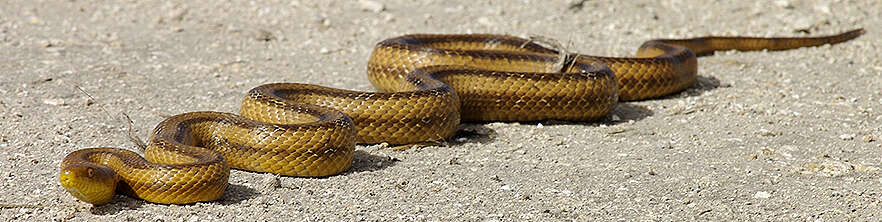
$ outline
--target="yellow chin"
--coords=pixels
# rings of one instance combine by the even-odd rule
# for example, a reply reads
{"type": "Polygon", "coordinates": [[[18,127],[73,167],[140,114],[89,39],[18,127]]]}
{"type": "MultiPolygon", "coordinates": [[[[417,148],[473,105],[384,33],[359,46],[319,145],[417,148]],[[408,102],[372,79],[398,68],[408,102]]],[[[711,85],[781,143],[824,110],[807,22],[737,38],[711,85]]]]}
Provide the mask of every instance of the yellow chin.
{"type": "Polygon", "coordinates": [[[82,192],[78,189],[73,187],[65,187],[65,191],[66,190],[75,197],[80,200],[94,205],[100,205],[108,203],[112,199],[112,195],[105,195],[95,194],[88,192],[82,192]]]}

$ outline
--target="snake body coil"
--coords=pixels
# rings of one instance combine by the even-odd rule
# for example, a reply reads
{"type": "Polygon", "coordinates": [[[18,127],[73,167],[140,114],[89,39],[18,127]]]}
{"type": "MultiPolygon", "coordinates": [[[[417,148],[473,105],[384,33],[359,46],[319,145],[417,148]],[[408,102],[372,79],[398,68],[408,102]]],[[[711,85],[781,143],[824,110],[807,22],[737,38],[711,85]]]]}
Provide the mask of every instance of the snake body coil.
{"type": "Polygon", "coordinates": [[[337,174],[349,168],[356,143],[381,143],[404,144],[445,139],[456,131],[460,121],[532,121],[552,119],[578,121],[589,121],[605,116],[614,108],[619,100],[635,100],[652,98],[680,91],[692,85],[696,79],[697,65],[696,56],[719,50],[779,50],[838,43],[858,37],[864,30],[858,29],[832,36],[799,38],[710,37],[676,40],[652,40],[641,45],[636,58],[618,58],[568,54],[544,47],[527,39],[503,35],[407,35],[382,41],[375,48],[368,63],[368,78],[381,92],[360,92],[293,83],[266,84],[252,89],[242,101],[241,116],[214,112],[195,112],[176,115],[161,122],[155,129],[143,157],[133,152],[115,148],[93,148],[78,150],[68,155],[61,164],[60,183],[78,199],[94,204],[109,203],[116,190],[155,203],[182,204],[218,199],[227,186],[230,168],[292,176],[325,176],[337,174]]]}

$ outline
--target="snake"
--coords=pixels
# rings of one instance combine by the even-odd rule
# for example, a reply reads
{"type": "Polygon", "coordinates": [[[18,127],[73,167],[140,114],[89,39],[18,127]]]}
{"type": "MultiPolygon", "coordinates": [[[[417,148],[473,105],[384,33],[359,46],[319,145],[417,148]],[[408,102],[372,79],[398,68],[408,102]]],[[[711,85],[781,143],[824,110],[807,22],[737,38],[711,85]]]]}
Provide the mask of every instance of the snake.
{"type": "Polygon", "coordinates": [[[569,121],[591,121],[602,118],[612,111],[620,101],[644,100],[672,94],[692,86],[697,78],[697,57],[722,50],[781,50],[840,43],[856,38],[865,32],[862,28],[833,35],[814,37],[706,37],[683,39],[656,39],[645,42],[638,50],[635,57],[604,57],[572,53],[531,38],[492,34],[410,34],[384,40],[375,45],[367,65],[367,77],[379,92],[363,92],[298,83],[274,83],[257,86],[246,93],[240,108],[240,115],[221,112],[192,112],[175,115],[162,120],[154,129],[142,156],[126,149],[103,147],[81,149],[68,154],[61,163],[59,180],[64,189],[79,200],[95,205],[107,204],[118,193],[160,204],[186,204],[220,199],[228,184],[231,168],[296,177],[326,177],[342,173],[351,167],[356,144],[409,144],[430,141],[442,141],[456,132],[461,122],[564,120],[569,121]]]}

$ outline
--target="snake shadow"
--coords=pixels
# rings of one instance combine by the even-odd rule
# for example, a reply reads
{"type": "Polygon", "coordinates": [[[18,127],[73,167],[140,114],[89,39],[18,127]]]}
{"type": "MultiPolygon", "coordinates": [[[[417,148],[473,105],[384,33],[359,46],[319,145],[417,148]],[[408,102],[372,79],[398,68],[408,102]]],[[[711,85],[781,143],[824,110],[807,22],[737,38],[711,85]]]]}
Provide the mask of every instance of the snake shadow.
{"type": "Polygon", "coordinates": [[[657,98],[652,98],[662,100],[680,98],[699,96],[706,92],[711,91],[723,87],[723,88],[730,87],[730,85],[721,83],[721,81],[715,77],[711,76],[704,76],[700,75],[696,77],[696,82],[691,86],[685,89],[679,93],[675,93],[657,98]]]}
{"type": "Polygon", "coordinates": [[[375,155],[365,151],[361,150],[355,150],[353,162],[349,170],[346,171],[342,174],[349,174],[363,172],[369,172],[381,170],[394,165],[401,160],[390,156],[385,156],[375,155]]]}
{"type": "Polygon", "coordinates": [[[471,123],[462,123],[457,131],[451,136],[445,140],[446,145],[460,145],[468,143],[476,143],[485,144],[490,143],[495,140],[498,135],[496,131],[484,125],[490,122],[481,122],[475,123],[469,122],[471,123]]]}
{"type": "Polygon", "coordinates": [[[242,185],[230,183],[221,198],[213,202],[215,203],[226,206],[230,205],[234,205],[246,200],[253,198],[259,194],[256,190],[250,187],[242,185]]]}
{"type": "MultiPolygon", "coordinates": [[[[627,102],[620,102],[614,110],[607,116],[594,124],[618,125],[616,124],[632,121],[636,121],[644,119],[655,114],[655,112],[641,105],[627,102]]],[[[699,96],[709,91],[722,87],[728,87],[725,85],[721,84],[720,80],[711,76],[701,76],[697,76],[695,84],[682,91],[679,93],[675,93],[657,98],[652,98],[647,100],[665,100],[699,96]]]]}
{"type": "Polygon", "coordinates": [[[540,124],[548,126],[565,125],[573,125],[594,126],[603,125],[612,126],[632,121],[639,121],[655,114],[656,113],[645,106],[626,102],[620,102],[614,109],[614,110],[607,115],[595,121],[577,122],[573,121],[551,120],[532,122],[523,122],[523,124],[527,124],[536,125],[540,124]]]}
{"type": "MultiPolygon", "coordinates": [[[[625,102],[620,102],[610,114],[596,121],[582,122],[578,122],[554,120],[518,122],[522,124],[535,125],[541,124],[548,125],[600,125],[598,124],[613,125],[633,121],[638,121],[654,115],[655,112],[641,105],[625,102]]],[[[482,122],[474,122],[462,123],[459,129],[450,137],[444,141],[444,145],[460,145],[468,143],[476,143],[485,144],[493,142],[498,134],[494,130],[484,125],[494,121],[482,122]]],[[[728,85],[721,84],[720,80],[712,76],[703,76],[699,75],[696,79],[696,83],[679,93],[676,93],[658,98],[653,98],[649,100],[661,100],[697,96],[720,87],[727,87],[728,85]]]]}
{"type": "MultiPolygon", "coordinates": [[[[650,116],[654,115],[654,112],[644,106],[628,103],[619,103],[613,111],[608,115],[596,121],[579,122],[555,120],[531,121],[512,121],[525,125],[531,125],[538,126],[539,124],[551,126],[554,125],[597,125],[601,124],[610,125],[614,125],[625,122],[641,120],[650,116]]],[[[493,142],[497,138],[498,133],[485,125],[496,121],[474,122],[462,123],[459,129],[450,137],[444,141],[444,145],[460,145],[470,143],[476,143],[485,144],[493,142]]]]}
{"type": "MultiPolygon", "coordinates": [[[[89,210],[92,215],[115,215],[122,211],[131,210],[137,210],[143,206],[146,202],[146,201],[130,197],[125,195],[117,194],[110,203],[98,206],[92,206],[89,210]]],[[[223,205],[233,205],[252,198],[259,194],[256,190],[249,187],[237,184],[229,184],[221,198],[216,201],[212,202],[223,205]]],[[[194,205],[192,204],[184,204],[187,205],[194,205]]]]}
{"type": "Polygon", "coordinates": [[[102,205],[97,206],[93,205],[89,210],[90,213],[94,215],[115,215],[122,211],[131,210],[136,210],[142,207],[145,203],[145,201],[120,194],[116,194],[113,198],[110,203],[102,205]]]}
{"type": "Polygon", "coordinates": [[[724,84],[717,78],[713,76],[706,76],[698,75],[695,84],[685,90],[684,93],[687,97],[698,96],[706,92],[714,90],[718,88],[727,88],[731,86],[730,84],[724,84]]]}
{"type": "Polygon", "coordinates": [[[624,102],[618,104],[615,109],[611,113],[611,115],[608,115],[596,123],[599,123],[609,125],[616,125],[620,123],[628,122],[633,121],[638,121],[654,115],[656,113],[648,108],[644,106],[631,103],[624,102]]]}
{"type": "MultiPolygon", "coordinates": [[[[340,174],[349,174],[358,172],[373,171],[377,171],[394,165],[399,160],[393,157],[376,155],[360,150],[355,150],[353,161],[350,169],[340,174]]],[[[224,206],[229,205],[234,205],[246,200],[248,200],[260,194],[258,191],[253,188],[247,186],[236,184],[229,184],[225,192],[220,199],[213,202],[224,206]]],[[[327,178],[325,177],[317,177],[320,178],[327,178]]]]}
{"type": "MultiPolygon", "coordinates": [[[[352,165],[349,170],[348,170],[342,174],[348,174],[358,172],[383,170],[382,169],[392,166],[400,160],[392,157],[375,155],[369,153],[361,150],[356,150],[354,153],[354,157],[352,165]]],[[[234,205],[246,200],[250,199],[260,194],[258,191],[253,188],[247,186],[236,184],[229,184],[225,192],[220,199],[214,202],[223,205],[234,205]]]]}

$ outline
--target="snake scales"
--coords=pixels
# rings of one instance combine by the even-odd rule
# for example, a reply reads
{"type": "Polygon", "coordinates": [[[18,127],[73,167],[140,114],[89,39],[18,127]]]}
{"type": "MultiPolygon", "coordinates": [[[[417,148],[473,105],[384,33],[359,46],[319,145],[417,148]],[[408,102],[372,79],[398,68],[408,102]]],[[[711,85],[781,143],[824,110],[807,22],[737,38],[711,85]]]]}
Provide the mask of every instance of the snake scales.
{"type": "Polygon", "coordinates": [[[218,199],[227,187],[230,168],[295,176],[329,176],[345,171],[351,165],[355,143],[383,143],[402,144],[445,139],[456,131],[460,121],[531,121],[551,119],[578,121],[589,121],[602,117],[611,111],[619,100],[637,100],[657,97],[683,90],[695,82],[697,69],[696,56],[719,50],[780,50],[843,42],[860,36],[864,30],[858,29],[831,36],[796,38],[710,37],[677,40],[671,39],[651,40],[641,45],[636,58],[615,58],[563,53],[542,46],[526,39],[503,35],[408,35],[385,40],[376,45],[368,63],[367,73],[370,80],[382,93],[361,92],[292,83],[267,84],[252,89],[242,101],[241,115],[213,112],[191,112],[170,117],[157,125],[142,158],[134,152],[115,148],[88,148],[69,153],[61,165],[60,182],[74,197],[94,205],[108,203],[116,191],[152,202],[170,204],[183,204],[218,199]]]}

